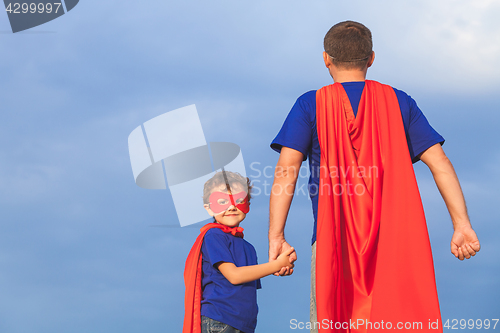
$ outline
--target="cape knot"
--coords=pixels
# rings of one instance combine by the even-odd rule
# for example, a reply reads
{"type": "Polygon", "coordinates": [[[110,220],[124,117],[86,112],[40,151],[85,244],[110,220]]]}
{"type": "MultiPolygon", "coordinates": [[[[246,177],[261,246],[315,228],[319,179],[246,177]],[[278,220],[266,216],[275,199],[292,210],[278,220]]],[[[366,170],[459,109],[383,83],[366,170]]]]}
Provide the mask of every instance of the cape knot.
{"type": "Polygon", "coordinates": [[[244,229],[241,227],[231,227],[217,223],[210,223],[206,225],[201,229],[202,233],[204,229],[214,228],[218,228],[222,230],[222,231],[226,233],[230,233],[234,236],[242,238],[244,237],[243,234],[244,229]]]}

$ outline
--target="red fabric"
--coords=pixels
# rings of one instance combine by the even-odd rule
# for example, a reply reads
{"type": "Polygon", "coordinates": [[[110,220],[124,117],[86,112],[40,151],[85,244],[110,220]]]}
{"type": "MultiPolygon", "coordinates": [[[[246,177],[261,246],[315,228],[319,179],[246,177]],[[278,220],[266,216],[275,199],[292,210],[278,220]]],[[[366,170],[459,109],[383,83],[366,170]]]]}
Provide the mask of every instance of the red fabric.
{"type": "Polygon", "coordinates": [[[202,290],[201,286],[202,280],[202,260],[201,249],[206,232],[210,229],[214,228],[218,228],[227,233],[230,233],[235,236],[243,238],[243,228],[239,227],[232,228],[218,223],[210,223],[200,228],[200,234],[193,245],[187,258],[184,272],[185,290],[185,312],[183,329],[183,333],[201,333],[201,310],[202,290]]]}
{"type": "Polygon", "coordinates": [[[422,205],[408,149],[398,101],[393,88],[367,79],[356,118],[347,95],[340,82],[317,90],[317,127],[321,153],[321,164],[318,215],[317,223],[316,288],[317,313],[321,332],[379,332],[390,324],[394,330],[399,323],[422,322],[404,332],[418,332],[429,331],[429,322],[439,321],[439,328],[431,331],[442,332],[441,319],[435,282],[432,254],[422,205]]]}

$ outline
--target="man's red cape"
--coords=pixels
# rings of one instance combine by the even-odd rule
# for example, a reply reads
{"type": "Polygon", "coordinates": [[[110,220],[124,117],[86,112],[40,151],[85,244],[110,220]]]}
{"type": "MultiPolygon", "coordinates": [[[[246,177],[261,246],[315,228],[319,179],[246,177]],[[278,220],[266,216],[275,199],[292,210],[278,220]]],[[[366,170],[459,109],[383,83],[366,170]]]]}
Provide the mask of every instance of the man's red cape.
{"type": "Polygon", "coordinates": [[[347,95],[340,82],[322,88],[316,93],[317,113],[317,129],[321,152],[319,200],[317,226],[316,289],[317,311],[320,332],[379,332],[390,324],[394,330],[399,325],[407,325],[404,332],[442,332],[441,319],[435,281],[432,256],[423,208],[408,148],[398,100],[392,87],[367,80],[360,101],[357,116],[355,117],[347,95]],[[438,329],[429,329],[429,323],[439,322],[438,329]],[[352,321],[360,324],[363,319],[363,325],[352,325],[352,321]]]}
{"type": "Polygon", "coordinates": [[[218,228],[227,233],[230,233],[235,236],[243,238],[243,228],[239,227],[232,228],[227,226],[216,223],[210,223],[200,228],[200,234],[193,245],[187,258],[184,272],[185,290],[185,313],[184,318],[183,333],[201,333],[201,311],[202,289],[201,285],[202,281],[202,260],[201,249],[206,232],[210,229],[214,228],[218,228]]]}

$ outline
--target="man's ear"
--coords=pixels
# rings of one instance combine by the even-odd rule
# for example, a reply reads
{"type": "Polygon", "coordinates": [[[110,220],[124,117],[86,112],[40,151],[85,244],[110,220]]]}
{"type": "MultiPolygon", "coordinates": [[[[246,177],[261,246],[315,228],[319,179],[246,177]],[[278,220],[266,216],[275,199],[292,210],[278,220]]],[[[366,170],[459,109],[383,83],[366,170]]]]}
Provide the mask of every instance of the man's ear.
{"type": "Polygon", "coordinates": [[[376,52],[372,51],[372,54],[371,54],[367,64],[367,68],[371,67],[374,61],[375,57],[375,53],[376,52]]]}
{"type": "Polygon", "coordinates": [[[325,65],[327,68],[331,68],[329,67],[333,64],[329,55],[324,51],[323,52],[323,57],[325,65]]]}
{"type": "Polygon", "coordinates": [[[204,207],[207,211],[209,215],[213,217],[214,216],[215,216],[214,212],[211,210],[209,204],[204,204],[204,207]]]}

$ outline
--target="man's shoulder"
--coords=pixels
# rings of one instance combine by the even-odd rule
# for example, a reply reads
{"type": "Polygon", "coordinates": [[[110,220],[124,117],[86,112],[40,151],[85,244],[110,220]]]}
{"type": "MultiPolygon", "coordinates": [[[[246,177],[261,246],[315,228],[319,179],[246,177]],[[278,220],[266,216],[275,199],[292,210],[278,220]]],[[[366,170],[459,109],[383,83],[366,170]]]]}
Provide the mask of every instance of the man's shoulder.
{"type": "Polygon", "coordinates": [[[306,114],[308,114],[311,112],[315,112],[316,104],[316,90],[311,90],[299,96],[294,106],[295,109],[299,109],[306,114]]]}
{"type": "Polygon", "coordinates": [[[405,91],[392,87],[395,93],[399,103],[402,112],[410,112],[415,108],[416,104],[415,100],[408,94],[405,91]]]}
{"type": "Polygon", "coordinates": [[[411,98],[406,92],[397,88],[391,86],[392,88],[395,92],[398,97],[409,98],[411,98]]]}
{"type": "Polygon", "coordinates": [[[395,87],[391,85],[378,82],[379,81],[373,81],[388,87],[389,87],[393,89],[395,93],[401,108],[409,108],[412,103],[415,103],[411,96],[406,93],[406,92],[395,87]]]}
{"type": "Polygon", "coordinates": [[[316,91],[318,90],[311,90],[299,96],[298,100],[306,100],[315,99],[316,97],[316,91]]]}
{"type": "Polygon", "coordinates": [[[370,81],[375,83],[378,84],[392,88],[398,97],[409,97],[409,95],[404,91],[397,88],[393,86],[392,85],[377,81],[370,80],[366,80],[366,81],[370,81]]]}

